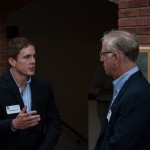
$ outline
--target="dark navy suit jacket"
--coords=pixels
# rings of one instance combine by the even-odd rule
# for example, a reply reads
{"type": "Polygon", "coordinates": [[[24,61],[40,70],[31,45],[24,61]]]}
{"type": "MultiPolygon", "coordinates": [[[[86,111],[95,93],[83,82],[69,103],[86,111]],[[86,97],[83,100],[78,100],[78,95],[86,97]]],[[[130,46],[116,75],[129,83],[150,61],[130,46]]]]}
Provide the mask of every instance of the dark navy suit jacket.
{"type": "Polygon", "coordinates": [[[150,86],[147,80],[145,79],[140,71],[138,71],[130,77],[126,83],[125,83],[120,91],[117,96],[111,108],[112,113],[109,122],[108,121],[106,117],[106,119],[101,130],[101,132],[94,150],[150,150],[150,86]]]}
{"type": "Polygon", "coordinates": [[[21,109],[24,107],[24,104],[18,88],[9,71],[7,73],[1,76],[0,77],[0,150],[53,150],[56,143],[60,134],[60,123],[58,111],[55,104],[51,86],[48,82],[45,81],[35,77],[32,77],[30,87],[31,87],[32,105],[32,110],[37,110],[37,113],[41,116],[41,120],[37,126],[33,127],[23,130],[18,130],[14,132],[11,129],[11,120],[16,117],[19,113],[8,114],[5,107],[15,105],[19,105],[21,109]]]}

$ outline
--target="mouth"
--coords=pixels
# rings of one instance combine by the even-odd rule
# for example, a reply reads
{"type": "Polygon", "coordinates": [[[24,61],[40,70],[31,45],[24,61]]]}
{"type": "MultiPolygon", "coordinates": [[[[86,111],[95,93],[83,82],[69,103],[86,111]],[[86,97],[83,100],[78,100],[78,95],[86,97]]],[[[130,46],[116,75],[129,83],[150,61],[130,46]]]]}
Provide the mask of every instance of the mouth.
{"type": "Polygon", "coordinates": [[[35,67],[30,67],[29,70],[31,71],[35,71],[35,67]]]}

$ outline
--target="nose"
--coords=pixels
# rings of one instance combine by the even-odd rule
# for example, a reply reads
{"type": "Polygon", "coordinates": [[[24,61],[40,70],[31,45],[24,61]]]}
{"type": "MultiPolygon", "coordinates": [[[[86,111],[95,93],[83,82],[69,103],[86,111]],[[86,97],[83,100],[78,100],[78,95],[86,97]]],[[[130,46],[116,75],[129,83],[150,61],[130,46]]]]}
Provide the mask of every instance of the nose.
{"type": "Polygon", "coordinates": [[[34,63],[35,63],[35,57],[33,57],[35,56],[31,57],[31,62],[34,63]]]}

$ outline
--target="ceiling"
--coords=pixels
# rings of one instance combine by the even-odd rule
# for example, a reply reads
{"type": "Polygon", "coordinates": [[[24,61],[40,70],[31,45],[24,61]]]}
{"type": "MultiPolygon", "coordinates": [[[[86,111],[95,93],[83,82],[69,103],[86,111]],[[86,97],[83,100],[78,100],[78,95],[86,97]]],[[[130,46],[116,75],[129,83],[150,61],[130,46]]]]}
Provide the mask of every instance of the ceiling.
{"type": "Polygon", "coordinates": [[[7,16],[19,9],[25,5],[35,0],[0,0],[0,14],[4,16],[5,14],[7,16]]]}

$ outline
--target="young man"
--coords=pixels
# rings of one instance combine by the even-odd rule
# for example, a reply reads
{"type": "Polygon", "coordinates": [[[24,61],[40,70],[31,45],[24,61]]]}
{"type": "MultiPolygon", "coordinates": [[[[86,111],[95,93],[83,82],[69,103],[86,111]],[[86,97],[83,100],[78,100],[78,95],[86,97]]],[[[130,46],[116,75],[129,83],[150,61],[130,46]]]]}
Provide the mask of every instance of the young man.
{"type": "Polygon", "coordinates": [[[100,53],[100,60],[102,61],[107,75],[111,75],[114,80],[113,82],[114,92],[112,100],[109,106],[109,110],[96,145],[95,150],[150,150],[150,141],[149,143],[150,135],[150,85],[141,72],[137,65],[137,61],[139,50],[139,45],[137,40],[134,35],[124,31],[118,31],[114,30],[105,34],[102,40],[102,49],[100,53]]]}
{"type": "Polygon", "coordinates": [[[35,56],[36,52],[34,43],[28,39],[24,37],[18,37],[10,40],[7,50],[8,57],[8,61],[10,68],[6,74],[0,76],[0,150],[53,150],[57,142],[58,138],[60,134],[60,123],[58,111],[55,104],[52,89],[50,83],[34,76],[35,72],[35,56]]]}

